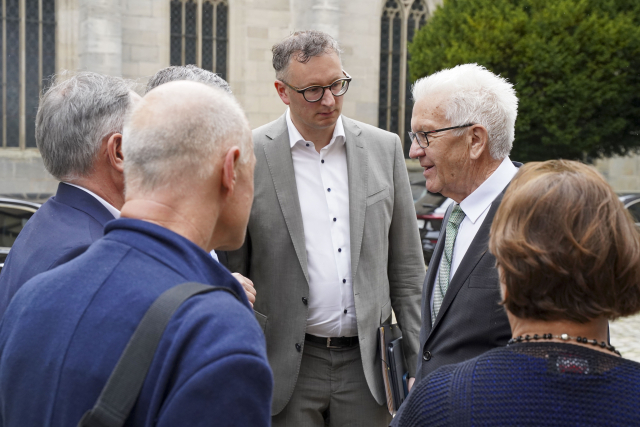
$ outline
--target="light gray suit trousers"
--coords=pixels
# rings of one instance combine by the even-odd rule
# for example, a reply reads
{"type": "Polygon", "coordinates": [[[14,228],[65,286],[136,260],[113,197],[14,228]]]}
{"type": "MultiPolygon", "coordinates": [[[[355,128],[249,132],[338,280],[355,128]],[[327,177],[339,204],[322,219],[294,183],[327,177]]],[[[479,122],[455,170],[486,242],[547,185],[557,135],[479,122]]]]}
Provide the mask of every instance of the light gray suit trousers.
{"type": "MultiPolygon", "coordinates": [[[[366,382],[375,400],[381,405],[385,403],[380,360],[377,350],[377,328],[391,319],[392,307],[403,332],[403,349],[411,376],[415,376],[421,322],[420,303],[425,271],[412,197],[399,136],[344,117],[349,186],[351,264],[360,353],[366,382]]],[[[245,243],[241,250],[228,253],[229,269],[251,278],[258,294],[254,308],[256,317],[265,332],[268,356],[274,374],[275,384],[272,415],[280,413],[290,400],[298,378],[305,341],[309,287],[305,238],[285,115],[275,121],[252,131],[257,161],[255,172],[255,194],[245,243]]]]}

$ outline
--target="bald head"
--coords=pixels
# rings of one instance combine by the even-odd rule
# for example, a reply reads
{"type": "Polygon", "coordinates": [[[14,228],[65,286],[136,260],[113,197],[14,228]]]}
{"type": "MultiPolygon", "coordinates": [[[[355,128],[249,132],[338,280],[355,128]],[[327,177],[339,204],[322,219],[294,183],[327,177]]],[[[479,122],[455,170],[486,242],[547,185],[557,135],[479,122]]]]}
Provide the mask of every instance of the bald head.
{"type": "Polygon", "coordinates": [[[244,163],[248,160],[252,151],[251,133],[246,117],[236,100],[223,90],[192,81],[177,81],[161,85],[147,93],[134,109],[124,126],[125,181],[127,190],[147,193],[171,183],[179,183],[189,179],[205,179],[213,173],[218,158],[234,145],[241,149],[240,161],[244,163]]]}

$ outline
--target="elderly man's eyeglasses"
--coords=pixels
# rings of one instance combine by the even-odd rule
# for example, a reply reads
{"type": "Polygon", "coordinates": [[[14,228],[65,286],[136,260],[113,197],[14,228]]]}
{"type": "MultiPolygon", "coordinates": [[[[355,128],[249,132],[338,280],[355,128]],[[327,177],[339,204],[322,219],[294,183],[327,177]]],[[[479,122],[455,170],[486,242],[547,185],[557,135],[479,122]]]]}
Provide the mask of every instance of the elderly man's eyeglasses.
{"type": "Polygon", "coordinates": [[[461,128],[469,127],[474,125],[474,123],[469,123],[463,125],[428,131],[408,132],[411,141],[416,140],[419,146],[424,149],[429,147],[429,143],[428,136],[430,134],[434,134],[440,132],[461,128]]]}
{"type": "Polygon", "coordinates": [[[311,102],[319,102],[323,97],[326,89],[329,89],[334,96],[343,96],[347,91],[352,78],[343,69],[343,73],[346,77],[335,81],[329,85],[325,86],[315,85],[300,89],[291,85],[284,81],[282,81],[285,85],[299,93],[301,93],[306,101],[311,102]]]}

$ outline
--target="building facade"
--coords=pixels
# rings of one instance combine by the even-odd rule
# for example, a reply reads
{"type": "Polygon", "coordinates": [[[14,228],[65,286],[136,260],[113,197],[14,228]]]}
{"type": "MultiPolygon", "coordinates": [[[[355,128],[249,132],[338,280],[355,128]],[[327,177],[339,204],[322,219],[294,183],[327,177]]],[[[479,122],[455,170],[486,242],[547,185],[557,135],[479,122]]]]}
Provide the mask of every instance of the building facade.
{"type": "MultiPolygon", "coordinates": [[[[271,63],[271,47],[295,30],[316,29],[326,31],[338,39],[343,50],[343,66],[353,79],[342,110],[346,116],[398,133],[405,142],[412,109],[407,64],[407,44],[417,29],[428,24],[428,18],[443,0],[1,0],[2,26],[0,33],[2,52],[0,71],[2,75],[0,150],[0,194],[30,196],[55,193],[57,182],[45,171],[35,144],[34,121],[39,95],[49,83],[51,75],[66,70],[87,70],[134,79],[139,83],[141,93],[148,78],[164,66],[192,63],[221,74],[228,82],[246,112],[252,127],[257,127],[278,118],[286,110],[274,88],[274,73],[271,63]]],[[[600,167],[617,189],[624,191],[640,190],[640,179],[628,179],[617,176],[628,172],[637,178],[640,161],[629,159],[599,161],[600,167]],[[621,169],[616,162],[632,165],[621,169]]]]}

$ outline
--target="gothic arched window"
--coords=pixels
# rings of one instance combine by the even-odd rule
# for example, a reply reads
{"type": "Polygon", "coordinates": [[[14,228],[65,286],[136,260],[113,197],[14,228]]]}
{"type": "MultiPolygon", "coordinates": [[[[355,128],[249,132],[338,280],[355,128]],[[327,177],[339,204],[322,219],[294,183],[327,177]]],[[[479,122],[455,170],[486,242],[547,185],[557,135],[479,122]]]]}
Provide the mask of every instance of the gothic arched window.
{"type": "Polygon", "coordinates": [[[170,46],[170,65],[182,65],[193,64],[210,71],[220,74],[222,78],[227,79],[228,25],[228,0],[172,0],[170,18],[171,37],[170,46]]]}
{"type": "Polygon", "coordinates": [[[424,0],[387,0],[384,5],[381,18],[380,67],[379,96],[379,110],[378,127],[398,134],[404,144],[405,156],[408,156],[410,142],[406,133],[410,127],[411,114],[413,105],[410,92],[411,82],[409,77],[407,43],[412,41],[416,31],[425,24],[428,14],[428,9],[424,0]]]}
{"type": "Polygon", "coordinates": [[[45,89],[55,71],[55,0],[1,0],[2,26],[0,33],[0,45],[2,49],[0,70],[2,85],[0,104],[0,147],[29,148],[36,148],[35,135],[35,118],[38,106],[40,93],[45,89]]]}

